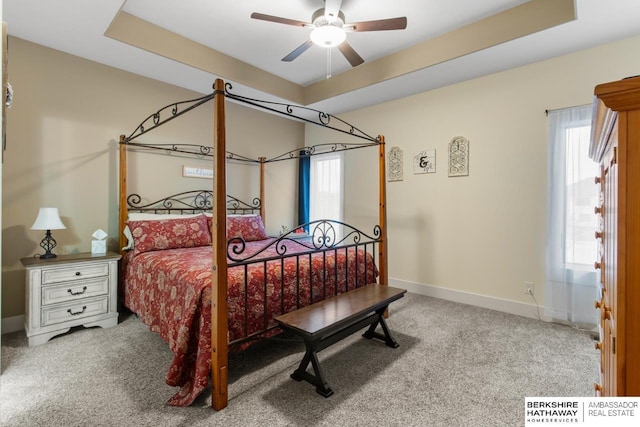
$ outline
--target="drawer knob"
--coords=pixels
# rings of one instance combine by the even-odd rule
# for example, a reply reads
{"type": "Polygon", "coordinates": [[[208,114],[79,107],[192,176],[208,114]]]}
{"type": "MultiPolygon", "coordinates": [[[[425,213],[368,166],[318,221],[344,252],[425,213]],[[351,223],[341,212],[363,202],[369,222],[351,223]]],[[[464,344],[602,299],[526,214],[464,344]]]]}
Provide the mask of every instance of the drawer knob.
{"type": "Polygon", "coordinates": [[[594,305],[596,309],[600,309],[602,311],[602,315],[604,319],[606,319],[610,320],[611,318],[611,312],[610,308],[600,301],[596,301],[594,305]]]}
{"type": "Polygon", "coordinates": [[[80,295],[84,293],[87,289],[87,287],[85,286],[83,286],[82,290],[74,292],[72,289],[71,289],[66,290],[72,295],[80,295]]]}
{"type": "Polygon", "coordinates": [[[601,266],[601,262],[595,262],[594,265],[594,267],[596,270],[601,269],[602,265],[601,266]]]}
{"type": "Polygon", "coordinates": [[[603,211],[603,207],[602,205],[600,206],[596,206],[594,209],[594,213],[597,214],[601,214],[603,211]]]}
{"type": "Polygon", "coordinates": [[[601,178],[598,176],[596,176],[594,182],[595,180],[595,184],[600,184],[601,182],[601,178]]]}
{"type": "Polygon", "coordinates": [[[68,313],[73,316],[82,314],[83,313],[84,313],[87,307],[85,306],[83,306],[81,311],[78,311],[74,312],[70,309],[67,310],[68,313]]]}
{"type": "Polygon", "coordinates": [[[603,232],[601,231],[596,231],[595,234],[595,238],[598,239],[602,239],[603,237],[603,232]]]}
{"type": "Polygon", "coordinates": [[[594,389],[596,393],[602,393],[603,390],[601,385],[597,383],[594,383],[594,389]]]}
{"type": "Polygon", "coordinates": [[[602,343],[600,342],[596,342],[595,345],[595,349],[598,350],[602,350],[602,343]]]}
{"type": "Polygon", "coordinates": [[[76,276],[80,276],[81,275],[81,271],[80,273],[79,271],[75,273],[76,276]]]}

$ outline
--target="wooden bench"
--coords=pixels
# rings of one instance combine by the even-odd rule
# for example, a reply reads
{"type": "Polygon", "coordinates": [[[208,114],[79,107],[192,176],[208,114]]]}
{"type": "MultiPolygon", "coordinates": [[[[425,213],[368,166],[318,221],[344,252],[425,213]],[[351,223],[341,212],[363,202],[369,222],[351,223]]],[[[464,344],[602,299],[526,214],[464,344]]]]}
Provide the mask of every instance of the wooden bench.
{"type": "Polygon", "coordinates": [[[404,296],[407,290],[375,284],[370,284],[327,299],[311,305],[282,315],[275,318],[280,327],[301,336],[305,342],[306,352],[298,368],[291,374],[291,378],[300,381],[304,380],[316,386],[316,391],[325,397],[331,396],[334,392],[328,385],[324,376],[317,357],[318,352],[365,327],[370,327],[363,335],[366,339],[377,338],[385,342],[388,347],[396,348],[400,345],[392,338],[384,318],[384,313],[390,303],[404,296]],[[307,372],[308,363],[312,364],[313,374],[307,372]],[[382,328],[383,334],[375,332],[378,325],[382,328]]]}

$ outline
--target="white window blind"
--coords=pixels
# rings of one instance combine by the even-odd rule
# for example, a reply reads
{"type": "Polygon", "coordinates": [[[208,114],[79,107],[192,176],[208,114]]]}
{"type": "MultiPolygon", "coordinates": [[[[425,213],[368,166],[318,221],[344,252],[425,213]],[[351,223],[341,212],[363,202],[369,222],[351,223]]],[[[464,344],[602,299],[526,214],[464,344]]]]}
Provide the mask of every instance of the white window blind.
{"type": "Polygon", "coordinates": [[[343,157],[342,153],[330,153],[311,157],[310,172],[310,221],[322,219],[328,219],[342,221],[343,215],[343,157]]]}
{"type": "Polygon", "coordinates": [[[599,174],[598,165],[588,157],[591,124],[581,126],[579,125],[565,129],[566,153],[566,214],[565,259],[568,266],[575,269],[588,270],[593,270],[594,263],[597,259],[597,243],[594,237],[598,224],[598,220],[593,208],[598,204],[598,194],[594,179],[599,174]]]}

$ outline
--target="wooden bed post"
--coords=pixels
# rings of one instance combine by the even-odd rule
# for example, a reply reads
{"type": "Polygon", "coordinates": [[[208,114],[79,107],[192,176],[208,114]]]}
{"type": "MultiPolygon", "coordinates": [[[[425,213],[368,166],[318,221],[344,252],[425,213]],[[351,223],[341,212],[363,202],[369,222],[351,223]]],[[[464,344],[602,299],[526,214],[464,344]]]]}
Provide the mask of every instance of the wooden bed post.
{"type": "Polygon", "coordinates": [[[259,157],[260,165],[260,187],[259,191],[260,203],[260,215],[262,220],[266,227],[265,211],[264,202],[265,198],[264,183],[265,179],[264,168],[266,157],[259,157]]]}
{"type": "Polygon", "coordinates": [[[214,162],[213,197],[212,255],[213,259],[212,272],[211,332],[212,336],[211,359],[212,393],[212,407],[216,410],[224,409],[228,403],[228,328],[227,293],[226,220],[226,169],[225,92],[224,80],[216,79],[214,85],[214,162]]]}
{"type": "Polygon", "coordinates": [[[378,139],[380,143],[379,148],[379,221],[381,229],[381,237],[382,241],[379,247],[379,276],[381,285],[388,285],[388,260],[387,256],[388,252],[387,233],[386,191],[386,180],[385,157],[385,139],[383,135],[379,135],[378,139]]]}
{"type": "Polygon", "coordinates": [[[119,220],[118,229],[119,233],[118,244],[118,251],[122,256],[124,253],[123,248],[127,245],[123,231],[128,217],[127,194],[127,182],[126,145],[124,142],[126,135],[120,135],[119,152],[119,202],[120,206],[119,209],[119,220]]]}

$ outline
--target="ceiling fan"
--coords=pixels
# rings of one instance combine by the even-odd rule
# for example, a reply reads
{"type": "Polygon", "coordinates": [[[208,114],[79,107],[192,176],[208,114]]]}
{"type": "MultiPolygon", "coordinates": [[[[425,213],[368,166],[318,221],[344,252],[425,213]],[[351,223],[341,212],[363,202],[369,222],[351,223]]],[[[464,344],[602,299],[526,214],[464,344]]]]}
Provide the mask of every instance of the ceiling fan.
{"type": "Polygon", "coordinates": [[[282,61],[291,62],[315,44],[326,48],[337,47],[350,64],[355,67],[363,63],[364,59],[346,42],[346,32],[355,32],[394,30],[406,29],[408,19],[404,17],[349,23],[345,23],[345,16],[340,9],[342,0],[325,0],[325,7],[314,12],[310,22],[306,22],[259,13],[252,13],[250,18],[266,21],[307,28],[311,28],[310,38],[283,58],[282,61]]]}

